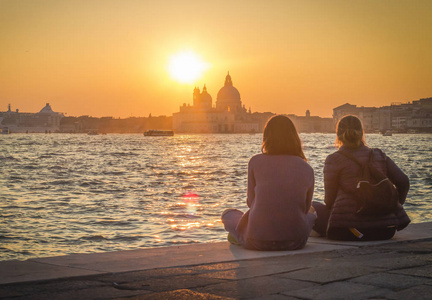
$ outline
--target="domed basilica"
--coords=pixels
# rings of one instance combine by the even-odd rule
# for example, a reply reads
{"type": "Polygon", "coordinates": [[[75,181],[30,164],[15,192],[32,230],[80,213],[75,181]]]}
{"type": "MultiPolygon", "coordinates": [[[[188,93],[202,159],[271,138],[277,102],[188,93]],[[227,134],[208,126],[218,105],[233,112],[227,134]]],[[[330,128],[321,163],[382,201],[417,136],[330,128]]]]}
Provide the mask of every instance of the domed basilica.
{"type": "Polygon", "coordinates": [[[213,105],[211,96],[207,91],[205,84],[201,93],[196,86],[193,92],[193,105],[187,104],[182,105],[179,112],[173,114],[173,131],[180,133],[246,133],[259,131],[259,122],[254,119],[250,110],[247,111],[241,100],[239,91],[233,85],[231,77],[228,73],[225,79],[225,84],[218,92],[215,105],[213,105]]]}

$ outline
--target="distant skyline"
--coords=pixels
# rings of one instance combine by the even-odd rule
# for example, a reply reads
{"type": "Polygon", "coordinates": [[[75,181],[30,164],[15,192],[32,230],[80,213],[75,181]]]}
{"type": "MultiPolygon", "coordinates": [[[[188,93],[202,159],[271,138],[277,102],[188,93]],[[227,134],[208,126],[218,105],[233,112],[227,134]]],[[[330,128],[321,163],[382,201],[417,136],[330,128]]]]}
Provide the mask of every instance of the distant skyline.
{"type": "Polygon", "coordinates": [[[38,112],[47,102],[57,111],[72,116],[89,115],[97,117],[108,116],[125,118],[130,116],[171,115],[184,103],[192,103],[193,88],[206,86],[215,103],[218,91],[223,85],[227,70],[231,74],[234,86],[239,90],[243,104],[252,111],[302,115],[309,109],[314,116],[331,117],[333,108],[348,102],[360,106],[385,106],[395,102],[407,102],[432,96],[432,1],[404,0],[373,0],[357,1],[343,0],[315,1],[311,0],[295,1],[283,0],[255,1],[185,1],[97,0],[80,1],[62,0],[0,0],[0,111],[6,111],[8,103],[24,112],[38,112]],[[201,76],[192,82],[183,83],[169,75],[169,63],[172,56],[185,51],[193,52],[206,64],[201,76]]]}

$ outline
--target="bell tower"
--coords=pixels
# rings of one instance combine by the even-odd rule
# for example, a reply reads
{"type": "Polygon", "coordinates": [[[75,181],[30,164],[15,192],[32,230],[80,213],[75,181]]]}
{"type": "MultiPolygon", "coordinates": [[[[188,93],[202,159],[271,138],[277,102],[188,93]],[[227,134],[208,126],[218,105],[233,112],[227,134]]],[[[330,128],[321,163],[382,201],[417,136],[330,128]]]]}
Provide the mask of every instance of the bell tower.
{"type": "Polygon", "coordinates": [[[197,87],[195,87],[193,93],[193,106],[196,107],[199,105],[200,99],[200,89],[197,87]]]}

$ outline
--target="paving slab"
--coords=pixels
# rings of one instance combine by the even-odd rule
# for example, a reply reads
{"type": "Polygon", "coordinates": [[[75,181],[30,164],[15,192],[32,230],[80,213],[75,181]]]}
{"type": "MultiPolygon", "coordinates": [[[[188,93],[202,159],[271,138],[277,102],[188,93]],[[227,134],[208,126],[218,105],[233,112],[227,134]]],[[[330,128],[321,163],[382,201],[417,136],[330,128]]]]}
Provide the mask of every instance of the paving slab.
{"type": "Polygon", "coordinates": [[[326,263],[322,263],[316,266],[313,266],[284,274],[278,275],[281,277],[319,283],[326,283],[351,279],[359,276],[376,272],[378,272],[382,269],[348,263],[339,262],[335,265],[333,261],[327,261],[326,263]]]}
{"type": "MultiPolygon", "coordinates": [[[[413,254],[409,253],[385,250],[389,248],[381,248],[380,251],[383,252],[385,251],[385,255],[377,256],[376,253],[377,249],[373,248],[363,249],[368,251],[359,251],[355,256],[347,256],[346,261],[352,264],[376,267],[390,269],[400,269],[409,267],[422,266],[432,261],[432,254],[413,254]]],[[[405,246],[405,249],[410,248],[410,247],[405,246]]]]}
{"type": "Polygon", "coordinates": [[[404,290],[387,295],[386,296],[387,299],[408,300],[406,299],[425,300],[429,300],[431,299],[432,291],[432,286],[425,285],[421,285],[419,286],[413,287],[409,289],[404,290]]]}
{"type": "Polygon", "coordinates": [[[170,291],[166,292],[156,293],[149,295],[142,295],[134,297],[121,298],[117,298],[117,300],[155,300],[165,300],[170,299],[181,300],[198,299],[209,300],[230,299],[234,299],[227,297],[222,297],[214,295],[204,293],[200,293],[192,291],[188,289],[180,289],[178,290],[170,291]]]}
{"type": "Polygon", "coordinates": [[[146,278],[160,278],[165,279],[177,276],[188,276],[197,274],[201,273],[197,270],[194,270],[188,267],[184,267],[180,268],[171,268],[155,269],[139,271],[128,272],[120,273],[110,273],[98,276],[98,280],[104,282],[115,282],[119,284],[137,281],[136,279],[139,278],[139,280],[146,278]]]}
{"type": "Polygon", "coordinates": [[[62,265],[54,265],[42,263],[34,261],[5,261],[0,263],[0,284],[4,284],[17,282],[21,282],[43,280],[53,279],[67,277],[72,277],[102,274],[99,271],[89,270],[78,268],[74,268],[62,265]]]}
{"type": "MultiPolygon", "coordinates": [[[[273,257],[266,258],[265,260],[261,259],[254,260],[238,261],[238,266],[235,268],[224,270],[206,270],[209,272],[202,273],[198,276],[222,279],[239,280],[263,276],[283,274],[308,269],[313,269],[324,262],[340,257],[340,254],[333,252],[318,252],[316,253],[311,253],[304,255],[273,257]]],[[[200,269],[204,270],[207,265],[205,265],[200,269]]]]}
{"type": "Polygon", "coordinates": [[[259,297],[249,298],[252,300],[298,300],[300,299],[296,297],[292,297],[280,294],[270,294],[272,295],[267,295],[259,297]]]}
{"type": "Polygon", "coordinates": [[[141,290],[157,292],[169,291],[175,289],[180,289],[184,288],[188,289],[220,283],[225,281],[220,279],[208,278],[198,277],[200,276],[183,275],[185,276],[180,276],[170,277],[168,281],[166,278],[143,278],[139,281],[130,282],[121,284],[116,284],[116,288],[126,290],[141,290]]]}
{"type": "Polygon", "coordinates": [[[386,299],[387,296],[393,294],[392,290],[372,286],[349,282],[336,282],[328,284],[316,286],[305,289],[290,290],[288,289],[281,293],[284,295],[297,297],[301,299],[327,299],[331,300],[342,299],[377,299],[386,299]]]}
{"type": "Polygon", "coordinates": [[[432,278],[432,265],[426,265],[428,266],[416,267],[406,268],[404,269],[392,271],[392,273],[396,273],[400,274],[418,276],[432,278]]]}
{"type": "Polygon", "coordinates": [[[432,285],[432,278],[428,279],[429,278],[423,278],[415,276],[410,276],[397,274],[379,273],[371,274],[365,276],[361,276],[353,279],[350,281],[353,282],[362,284],[373,285],[379,287],[397,290],[398,289],[407,289],[416,286],[424,284],[432,285]]]}
{"type": "Polygon", "coordinates": [[[231,297],[237,299],[241,298],[244,299],[260,297],[263,297],[267,295],[276,294],[280,293],[286,290],[292,290],[309,288],[315,286],[313,283],[298,281],[289,279],[270,276],[266,276],[262,277],[258,277],[243,280],[231,281],[226,282],[195,289],[199,292],[212,294],[224,297],[231,297]]]}
{"type": "Polygon", "coordinates": [[[36,295],[30,294],[18,296],[20,300],[29,300],[50,299],[73,300],[86,300],[103,299],[107,299],[124,298],[137,295],[141,295],[146,292],[141,291],[121,290],[117,289],[113,287],[98,287],[96,288],[82,289],[76,290],[72,290],[56,292],[52,292],[40,293],[36,295]]]}

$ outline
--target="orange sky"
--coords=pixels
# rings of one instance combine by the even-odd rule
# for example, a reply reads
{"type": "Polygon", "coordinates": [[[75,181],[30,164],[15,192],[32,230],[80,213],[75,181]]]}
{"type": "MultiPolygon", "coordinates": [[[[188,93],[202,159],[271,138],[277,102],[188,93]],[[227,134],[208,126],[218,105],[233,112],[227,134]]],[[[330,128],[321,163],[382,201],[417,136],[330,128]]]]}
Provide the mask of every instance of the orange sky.
{"type": "Polygon", "coordinates": [[[210,1],[80,0],[0,0],[0,111],[6,111],[8,103],[24,112],[37,112],[49,101],[54,110],[72,116],[87,115],[116,117],[170,115],[178,110],[181,103],[191,103],[194,85],[206,86],[215,103],[217,91],[223,86],[226,73],[229,69],[235,87],[240,91],[242,102],[253,111],[302,114],[309,108],[312,115],[330,117],[333,108],[347,102],[361,106],[382,106],[397,102],[406,102],[432,96],[432,1],[402,0],[326,0],[210,1]],[[188,49],[193,50],[211,66],[196,83],[180,84],[170,78],[167,72],[167,63],[172,54],[188,49]]]}

